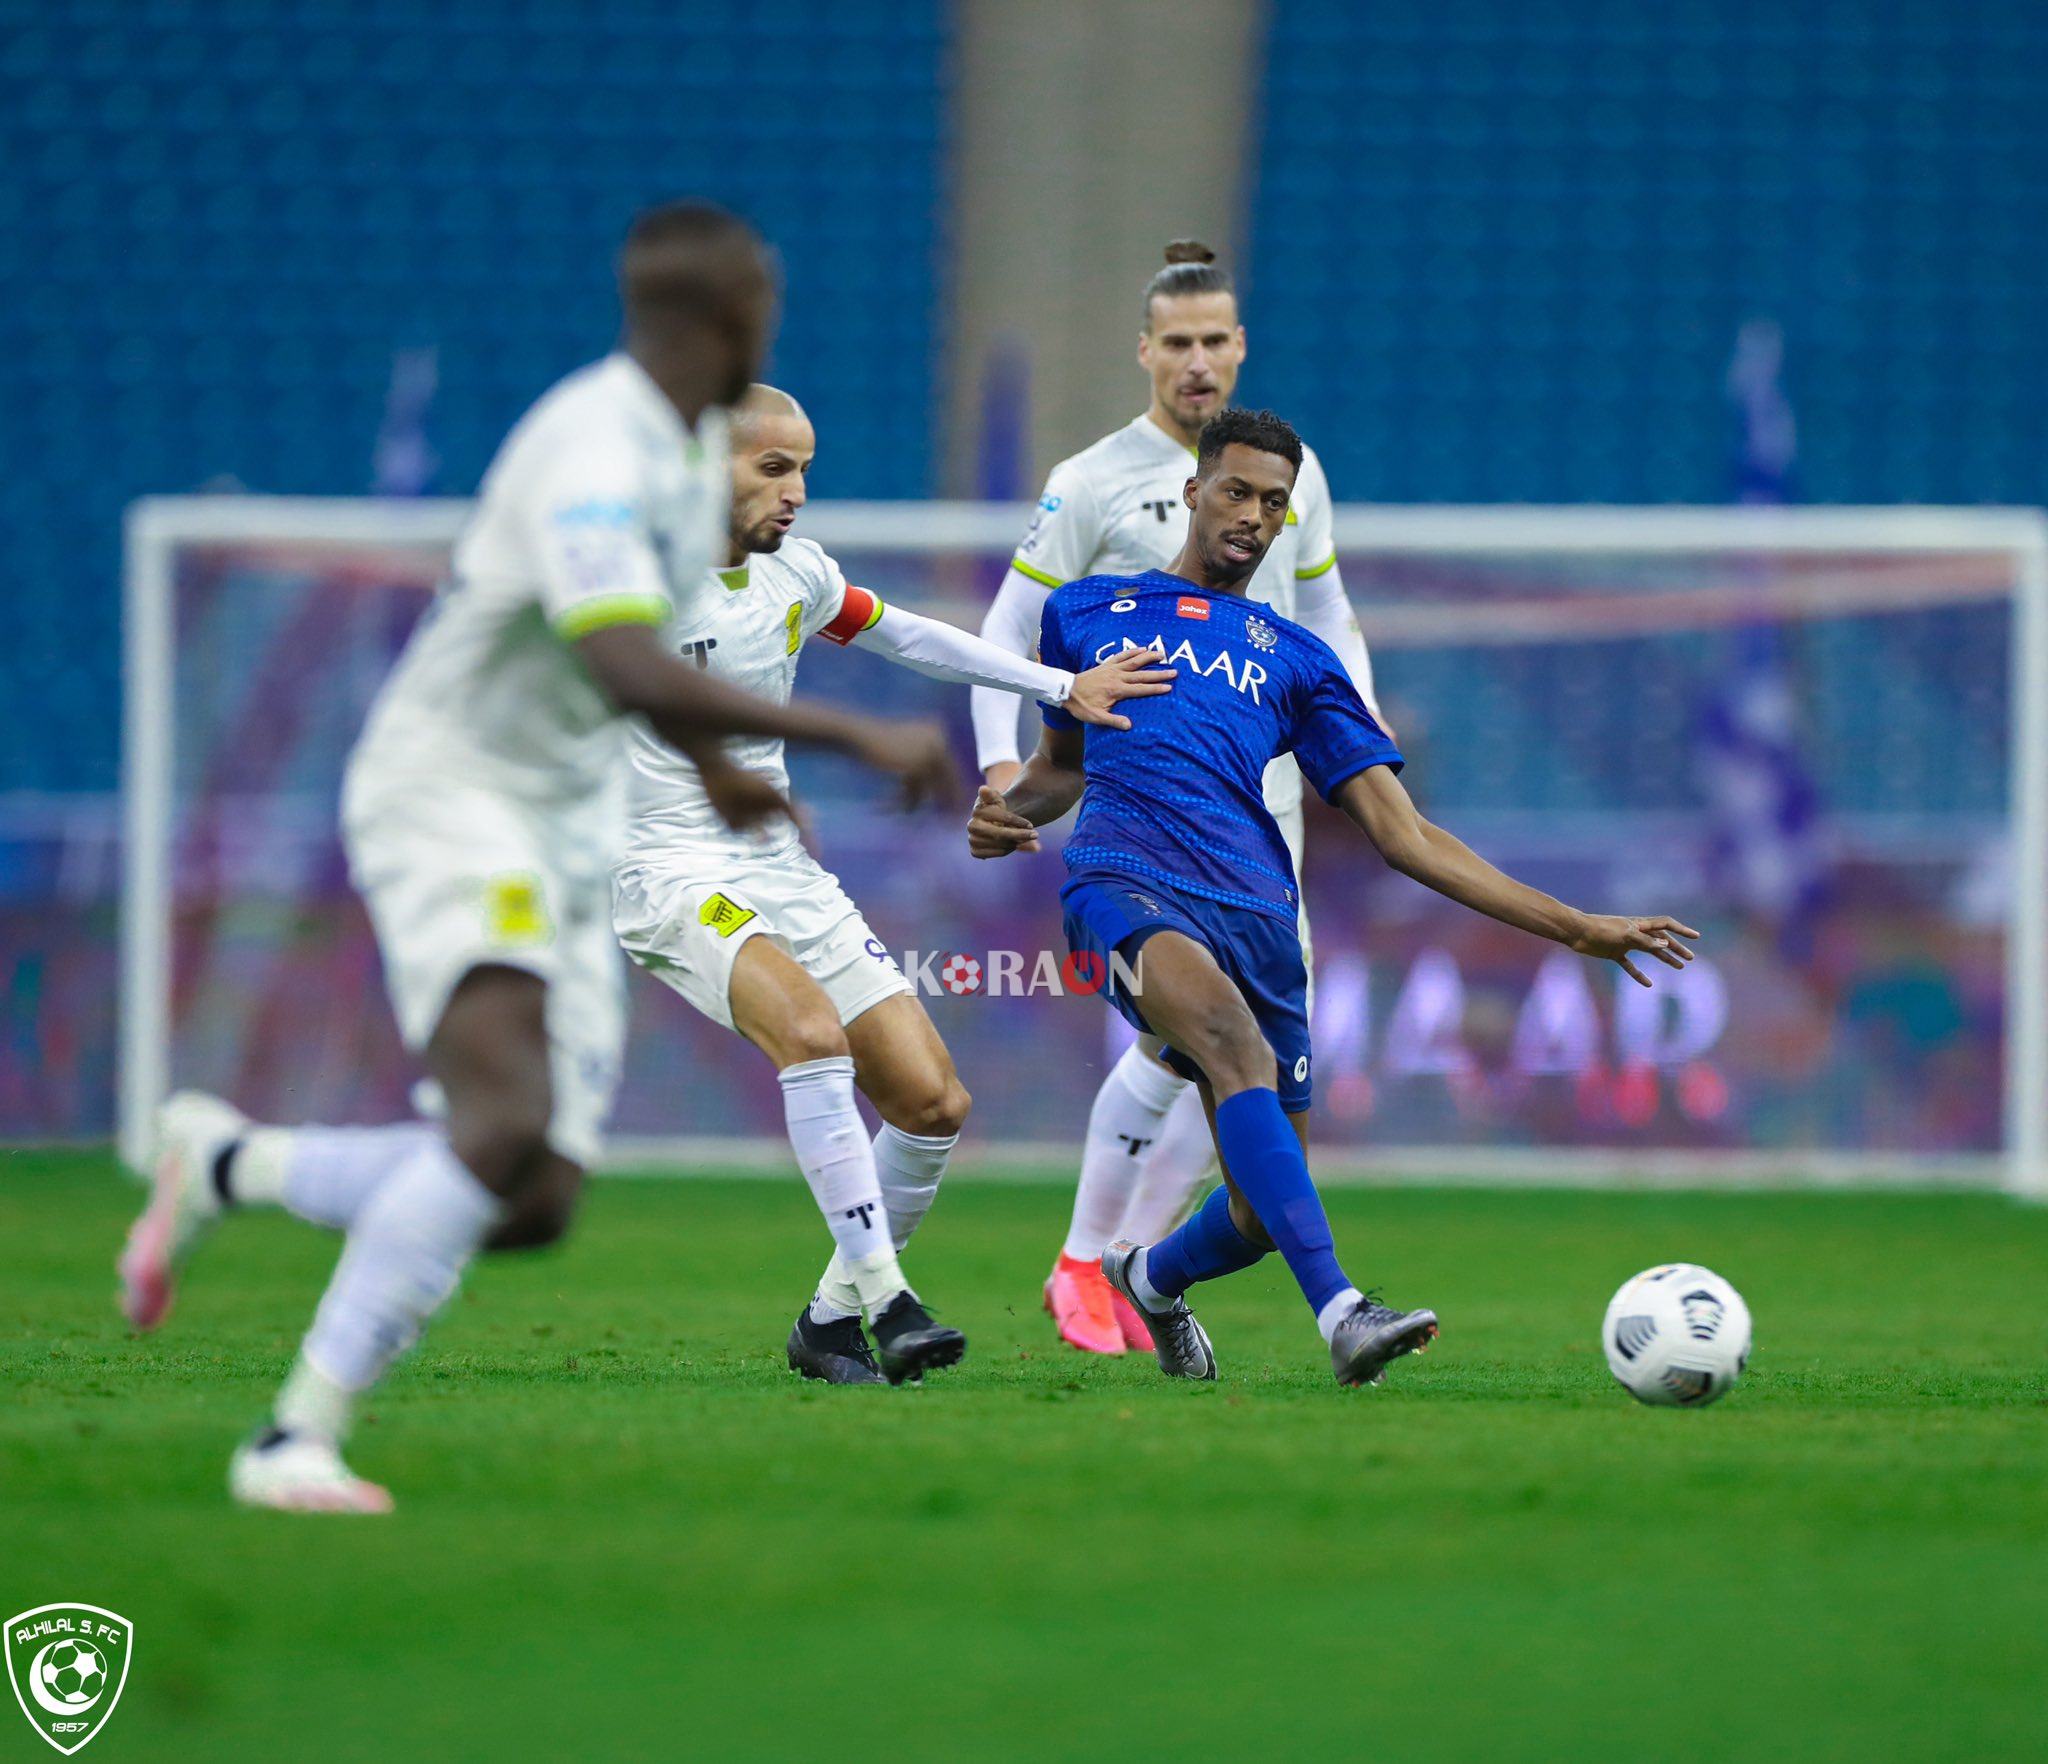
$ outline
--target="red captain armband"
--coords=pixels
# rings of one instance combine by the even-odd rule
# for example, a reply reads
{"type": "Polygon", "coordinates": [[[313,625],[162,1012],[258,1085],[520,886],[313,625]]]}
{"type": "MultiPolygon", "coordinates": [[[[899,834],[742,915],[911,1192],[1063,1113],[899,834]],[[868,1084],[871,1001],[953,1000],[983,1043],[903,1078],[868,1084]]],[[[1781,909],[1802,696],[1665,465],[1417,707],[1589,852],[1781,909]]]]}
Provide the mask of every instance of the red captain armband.
{"type": "Polygon", "coordinates": [[[881,617],[884,604],[878,596],[863,588],[848,584],[840,610],[818,634],[842,647],[848,645],[859,634],[873,627],[881,617]]]}

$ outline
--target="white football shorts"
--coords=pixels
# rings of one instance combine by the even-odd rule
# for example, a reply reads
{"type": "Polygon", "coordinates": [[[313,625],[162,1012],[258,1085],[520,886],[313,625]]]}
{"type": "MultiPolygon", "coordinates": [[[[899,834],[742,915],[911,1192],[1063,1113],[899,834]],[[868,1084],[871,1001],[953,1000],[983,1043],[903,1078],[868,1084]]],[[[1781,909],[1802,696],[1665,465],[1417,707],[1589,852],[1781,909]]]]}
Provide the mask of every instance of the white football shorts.
{"type": "Polygon", "coordinates": [[[359,768],[350,771],[343,792],[343,833],[353,881],[370,911],[400,1032],[409,1048],[421,1051],[432,1036],[458,983],[476,966],[505,966],[533,973],[546,982],[552,1087],[550,1144],[559,1154],[587,1167],[598,1155],[621,1069],[626,1023],[623,968],[611,930],[607,869],[615,820],[587,813],[552,814],[483,786],[359,768]]]}
{"type": "Polygon", "coordinates": [[[759,862],[721,856],[712,869],[688,870],[686,859],[635,858],[617,867],[612,884],[613,927],[628,956],[669,985],[702,1014],[725,1027],[734,1027],[729,997],[732,971],[740,949],[754,936],[767,935],[803,967],[828,995],[843,1026],[889,997],[911,992],[909,983],[837,879],[800,848],[759,862]]]}

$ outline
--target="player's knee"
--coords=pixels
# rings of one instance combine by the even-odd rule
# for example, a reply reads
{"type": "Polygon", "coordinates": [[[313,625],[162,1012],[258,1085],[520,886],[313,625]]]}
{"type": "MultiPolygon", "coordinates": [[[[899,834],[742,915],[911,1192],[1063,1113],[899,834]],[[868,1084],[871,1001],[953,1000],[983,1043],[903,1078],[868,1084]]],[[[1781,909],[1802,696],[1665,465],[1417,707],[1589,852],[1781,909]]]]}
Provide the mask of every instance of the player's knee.
{"type": "Polygon", "coordinates": [[[972,1097],[956,1075],[949,1074],[914,1094],[892,1123],[903,1132],[919,1136],[940,1138],[955,1136],[961,1132],[971,1110],[972,1097]]]}
{"type": "Polygon", "coordinates": [[[487,1242],[492,1250],[543,1248],[555,1244],[566,1235],[575,1212],[576,1190],[570,1186],[549,1184],[530,1187],[509,1203],[504,1217],[487,1242]]]}
{"type": "Polygon", "coordinates": [[[491,1190],[515,1202],[523,1200],[550,1157],[548,1138],[550,1107],[546,1093],[538,1097],[520,1096],[496,1100],[481,1106],[459,1108],[451,1112],[449,1141],[455,1153],[491,1190]]]}
{"type": "Polygon", "coordinates": [[[851,1050],[843,1027],[829,1008],[799,1010],[779,1031],[775,1053],[778,1065],[783,1067],[819,1060],[848,1057],[851,1050]]]}

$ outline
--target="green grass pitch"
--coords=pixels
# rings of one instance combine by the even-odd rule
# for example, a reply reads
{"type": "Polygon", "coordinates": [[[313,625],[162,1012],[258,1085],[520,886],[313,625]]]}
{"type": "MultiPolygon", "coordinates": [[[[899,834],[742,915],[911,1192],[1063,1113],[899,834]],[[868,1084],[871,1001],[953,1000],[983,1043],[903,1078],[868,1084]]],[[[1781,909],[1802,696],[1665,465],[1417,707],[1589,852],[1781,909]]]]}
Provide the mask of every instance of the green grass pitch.
{"type": "MultiPolygon", "coordinates": [[[[1168,1386],[1148,1360],[1090,1361],[1055,1344],[1037,1299],[1067,1199],[1061,1186],[960,1182],[943,1197],[910,1263],[928,1297],[971,1336],[969,1363],[923,1390],[822,1391],[785,1373],[779,1343],[823,1256],[824,1236],[798,1181],[601,1182],[564,1250],[482,1265],[419,1352],[372,1402],[352,1455],[400,1499],[392,1520],[295,1519],[233,1511],[221,1485],[228,1449],[265,1412],[336,1244],[281,1215],[232,1219],[202,1251],[166,1329],[135,1341],[114,1317],[110,1263],[135,1196],[101,1156],[0,1156],[0,1601],[91,1601],[135,1621],[134,1670],[94,1759],[638,1759],[896,1761],[1127,1759],[1997,1759],[2048,1756],[2048,1214],[1988,1197],[1339,1191],[1331,1210],[1350,1267],[1444,1316],[1443,1340],[1376,1391],[1340,1392],[1296,1292],[1274,1262],[1199,1296],[1224,1369],[1215,1388],[1168,1386]],[[1594,1337],[1611,1290],[1640,1266],[1680,1257],[1714,1265],[1746,1292],[1758,1324],[1751,1374],[1729,1400],[1702,1412],[1642,1410],[1610,1384],[1594,1337]]],[[[0,1759],[42,1755],[19,1715],[0,1709],[0,1759]]]]}

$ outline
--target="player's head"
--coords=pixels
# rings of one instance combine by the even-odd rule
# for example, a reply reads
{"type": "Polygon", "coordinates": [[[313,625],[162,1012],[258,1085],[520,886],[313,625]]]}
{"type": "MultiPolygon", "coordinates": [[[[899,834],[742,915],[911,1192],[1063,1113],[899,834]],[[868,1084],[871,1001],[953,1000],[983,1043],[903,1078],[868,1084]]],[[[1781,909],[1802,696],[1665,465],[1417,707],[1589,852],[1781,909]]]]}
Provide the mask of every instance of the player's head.
{"type": "Polygon", "coordinates": [[[756,376],[774,325],[777,277],[771,253],[749,223],[714,205],[695,201],[663,204],[640,213],[630,228],[618,264],[628,350],[692,423],[706,406],[735,404],[756,376]]]}
{"type": "Polygon", "coordinates": [[[1138,358],[1151,379],[1153,413],[1168,420],[1191,442],[1204,423],[1229,404],[1246,352],[1245,330],[1240,322],[1232,277],[1215,260],[1216,252],[1198,241],[1178,240],[1165,247],[1165,264],[1145,286],[1138,358]]]}
{"type": "Polygon", "coordinates": [[[1198,440],[1196,472],[1184,486],[1184,500],[1191,511],[1190,542],[1210,581],[1233,586],[1251,576],[1283,528],[1302,457],[1301,441],[1290,425],[1270,411],[1229,408],[1203,426],[1198,440]]]}
{"type": "Polygon", "coordinates": [[[749,554],[777,551],[807,498],[806,475],[816,452],[814,427],[796,398],[778,388],[757,383],[750,385],[734,407],[731,452],[730,542],[735,561],[749,554]]]}

